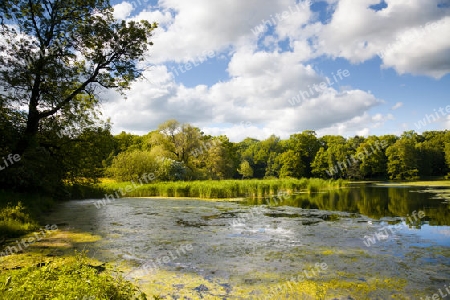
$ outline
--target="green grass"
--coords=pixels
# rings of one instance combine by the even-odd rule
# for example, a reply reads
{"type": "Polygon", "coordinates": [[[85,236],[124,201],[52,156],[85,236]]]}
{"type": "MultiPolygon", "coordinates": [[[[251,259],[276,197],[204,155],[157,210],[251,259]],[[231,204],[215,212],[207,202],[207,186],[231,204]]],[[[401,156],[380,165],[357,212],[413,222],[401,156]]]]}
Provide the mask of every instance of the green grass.
{"type": "Polygon", "coordinates": [[[49,211],[54,204],[54,201],[49,197],[44,197],[37,195],[16,193],[8,192],[0,190],[0,241],[4,238],[18,237],[28,232],[38,228],[41,217],[47,211],[49,211]]]}
{"type": "Polygon", "coordinates": [[[47,299],[115,299],[119,300],[138,299],[146,299],[145,295],[140,292],[133,284],[127,281],[121,276],[103,267],[93,266],[84,253],[79,253],[74,256],[68,257],[54,258],[48,263],[25,267],[18,269],[3,271],[0,275],[0,298],[5,300],[28,299],[42,300],[47,299]]]}
{"type": "Polygon", "coordinates": [[[17,205],[8,204],[7,206],[0,210],[0,238],[1,240],[12,237],[16,237],[38,228],[38,225],[36,221],[30,217],[22,203],[23,202],[18,201],[17,205]]]}
{"type": "Polygon", "coordinates": [[[116,192],[121,195],[120,189],[125,192],[124,196],[133,197],[189,197],[209,199],[238,198],[245,197],[258,198],[285,192],[290,194],[300,192],[304,192],[313,193],[333,189],[340,188],[347,185],[347,181],[341,180],[305,179],[276,179],[254,180],[224,180],[194,181],[186,182],[182,181],[174,182],[162,182],[146,184],[142,185],[138,184],[134,186],[129,182],[123,182],[119,183],[108,180],[99,185],[108,194],[113,194],[116,192]]]}
{"type": "Polygon", "coordinates": [[[390,186],[410,186],[429,187],[433,186],[436,187],[449,187],[450,185],[450,180],[422,180],[420,181],[396,181],[384,182],[376,183],[377,185],[390,186]]]}
{"type": "MultiPolygon", "coordinates": [[[[10,300],[21,299],[110,299],[146,299],[145,295],[140,292],[132,283],[127,281],[110,270],[100,271],[92,265],[92,261],[88,260],[84,254],[70,255],[66,257],[49,258],[46,254],[46,246],[36,253],[30,252],[28,247],[25,254],[14,254],[4,257],[0,257],[0,299],[10,300]],[[7,260],[11,266],[5,268],[7,260]],[[37,265],[36,261],[46,261],[37,265]]],[[[14,240],[38,229],[42,222],[42,216],[51,209],[55,202],[50,198],[37,195],[13,193],[0,190],[0,251],[12,244],[14,240]]],[[[93,192],[98,193],[98,188],[93,192]]]]}

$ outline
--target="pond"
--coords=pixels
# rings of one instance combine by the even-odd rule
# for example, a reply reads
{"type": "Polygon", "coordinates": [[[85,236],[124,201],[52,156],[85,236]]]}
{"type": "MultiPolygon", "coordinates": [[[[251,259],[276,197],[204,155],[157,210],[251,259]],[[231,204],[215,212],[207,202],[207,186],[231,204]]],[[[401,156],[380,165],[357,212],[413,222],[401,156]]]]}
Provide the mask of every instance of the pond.
{"type": "Polygon", "coordinates": [[[339,190],[313,194],[279,195],[270,199],[249,199],[241,201],[209,201],[192,199],[122,198],[98,209],[94,205],[94,200],[73,201],[61,204],[48,218],[50,224],[66,223],[68,228],[102,235],[102,241],[85,245],[91,256],[114,263],[128,279],[136,281],[148,295],[158,295],[163,299],[416,299],[441,293],[445,294],[450,282],[450,205],[447,199],[449,190],[408,187],[359,186],[339,190]]]}

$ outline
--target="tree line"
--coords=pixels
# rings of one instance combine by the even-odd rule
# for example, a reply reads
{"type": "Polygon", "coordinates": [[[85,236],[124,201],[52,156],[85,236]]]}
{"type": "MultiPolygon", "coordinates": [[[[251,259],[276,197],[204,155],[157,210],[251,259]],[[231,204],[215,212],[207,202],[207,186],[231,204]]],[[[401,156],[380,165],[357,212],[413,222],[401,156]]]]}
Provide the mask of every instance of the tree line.
{"type": "Polygon", "coordinates": [[[121,181],[127,181],[135,179],[147,172],[152,171],[156,172],[158,180],[164,181],[173,180],[189,180],[247,178],[300,178],[305,177],[359,179],[384,179],[409,180],[432,176],[445,176],[450,171],[450,131],[430,131],[419,134],[412,131],[404,132],[401,136],[389,135],[345,138],[338,135],[327,135],[320,137],[313,131],[309,130],[294,134],[284,140],[274,135],[264,140],[249,138],[237,143],[230,142],[226,136],[212,136],[204,134],[200,129],[189,124],[181,124],[175,120],[170,120],[160,125],[158,129],[141,136],[134,135],[123,132],[113,138],[117,147],[114,152],[106,161],[104,174],[121,181]]]}
{"type": "MultiPolygon", "coordinates": [[[[300,178],[304,177],[356,179],[384,179],[409,180],[432,176],[446,176],[450,170],[450,131],[429,131],[419,134],[413,131],[404,132],[401,136],[389,135],[361,137],[357,136],[347,138],[337,135],[327,135],[320,137],[313,131],[309,130],[293,134],[286,140],[273,135],[264,140],[260,140],[248,137],[240,142],[231,142],[225,135],[215,136],[207,135],[198,128],[189,124],[182,124],[175,120],[168,120],[146,135],[136,135],[124,132],[112,136],[108,122],[100,126],[96,123],[77,132],[56,131],[43,126],[39,134],[40,146],[33,150],[33,156],[25,156],[19,161],[0,172],[0,188],[22,191],[37,191],[47,193],[64,193],[64,184],[95,183],[99,178],[108,177],[121,181],[139,180],[144,174],[155,173],[155,181],[163,181],[256,178],[300,178]]],[[[0,138],[0,154],[5,160],[13,150],[14,140],[20,137],[8,120],[1,119],[0,126],[5,135],[0,138]]]]}

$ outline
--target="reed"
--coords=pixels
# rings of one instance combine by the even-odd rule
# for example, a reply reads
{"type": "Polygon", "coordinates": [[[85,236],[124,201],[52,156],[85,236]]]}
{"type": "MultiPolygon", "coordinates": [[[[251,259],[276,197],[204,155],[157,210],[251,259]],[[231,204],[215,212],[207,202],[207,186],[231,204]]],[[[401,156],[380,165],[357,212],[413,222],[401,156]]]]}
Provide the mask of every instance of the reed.
{"type": "MultiPolygon", "coordinates": [[[[348,181],[338,180],[327,180],[314,178],[310,179],[303,178],[301,179],[274,179],[252,180],[224,180],[192,181],[160,182],[141,185],[136,185],[126,193],[126,197],[188,197],[210,199],[239,198],[260,198],[277,194],[281,192],[292,194],[301,192],[311,193],[340,188],[347,185],[348,181]]],[[[113,193],[121,190],[126,191],[124,190],[132,184],[128,182],[117,182],[107,181],[99,185],[108,193],[113,193]]]]}

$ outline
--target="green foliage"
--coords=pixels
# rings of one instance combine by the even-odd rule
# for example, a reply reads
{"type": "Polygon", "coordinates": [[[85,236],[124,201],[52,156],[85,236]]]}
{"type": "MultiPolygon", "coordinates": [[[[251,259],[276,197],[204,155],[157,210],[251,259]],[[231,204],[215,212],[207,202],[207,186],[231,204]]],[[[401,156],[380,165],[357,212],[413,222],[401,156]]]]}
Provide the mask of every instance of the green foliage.
{"type": "MultiPolygon", "coordinates": [[[[389,145],[390,147],[389,141],[375,136],[369,136],[367,140],[359,145],[355,153],[355,157],[365,157],[361,161],[359,167],[362,177],[367,178],[382,177],[387,175],[386,169],[387,161],[386,150],[389,145]],[[370,155],[367,155],[367,151],[369,151],[370,155]]],[[[394,140],[391,144],[395,142],[394,140]]]]}
{"type": "Polygon", "coordinates": [[[401,138],[394,143],[394,144],[387,148],[386,153],[388,159],[387,170],[389,175],[391,179],[400,180],[408,180],[417,179],[419,174],[418,165],[419,154],[415,146],[417,136],[413,133],[409,132],[404,134],[401,138]]]}
{"type": "Polygon", "coordinates": [[[446,173],[447,168],[446,166],[445,153],[445,149],[446,137],[446,131],[429,131],[427,132],[423,132],[422,136],[418,137],[418,143],[416,144],[416,148],[419,153],[419,172],[421,176],[438,176],[446,173]]]}
{"type": "Polygon", "coordinates": [[[0,232],[1,234],[0,239],[4,238],[15,237],[19,236],[37,228],[38,228],[38,225],[34,219],[33,220],[20,200],[16,205],[8,203],[6,207],[0,209],[0,232]]]}
{"type": "Polygon", "coordinates": [[[0,39],[5,42],[0,45],[0,86],[4,87],[6,93],[0,93],[0,155],[19,154],[22,158],[20,165],[9,168],[0,174],[0,187],[21,191],[37,191],[53,195],[61,192],[63,182],[83,180],[93,181],[104,173],[102,163],[114,149],[108,127],[97,131],[99,94],[102,89],[114,89],[122,93],[129,88],[132,82],[142,76],[144,70],[137,66],[151,43],[152,31],[158,26],[145,21],[116,21],[113,16],[113,9],[108,0],[67,0],[43,1],[5,0],[0,7],[0,39]],[[27,112],[18,111],[19,107],[27,107],[27,112]]]}
{"type": "Polygon", "coordinates": [[[311,165],[312,169],[311,171],[313,176],[320,178],[327,178],[328,175],[327,172],[329,170],[328,161],[328,156],[326,152],[324,147],[320,147],[317,153],[316,154],[315,158],[311,165]]]}
{"type": "Polygon", "coordinates": [[[99,177],[104,177],[104,172],[103,161],[107,159],[114,150],[114,141],[109,131],[109,128],[86,128],[77,135],[57,137],[55,133],[49,132],[42,132],[39,137],[41,146],[30,149],[22,155],[20,161],[12,166],[7,168],[0,173],[0,188],[18,192],[33,192],[53,196],[57,198],[64,198],[68,195],[64,184],[69,184],[74,185],[78,184],[95,183],[99,177]]]}
{"type": "Polygon", "coordinates": [[[297,134],[291,135],[289,140],[287,140],[287,144],[289,149],[298,155],[293,157],[297,160],[292,162],[292,157],[290,164],[294,171],[292,174],[287,176],[293,176],[298,178],[303,177],[310,177],[312,174],[312,169],[311,165],[316,155],[319,150],[321,144],[319,139],[317,139],[315,131],[308,130],[301,133],[302,134],[297,134]]]}
{"type": "Polygon", "coordinates": [[[349,165],[348,162],[349,156],[353,155],[355,150],[352,148],[351,141],[347,142],[342,136],[332,136],[328,135],[320,138],[320,144],[324,146],[319,148],[314,159],[311,164],[311,172],[312,174],[321,178],[342,178],[346,177],[349,165]]]}
{"type": "Polygon", "coordinates": [[[116,156],[113,160],[111,166],[108,170],[107,173],[114,178],[119,181],[132,181],[132,180],[136,182],[145,174],[155,173],[158,167],[156,159],[150,155],[149,151],[136,150],[128,152],[123,152],[116,156]]]}
{"type": "Polygon", "coordinates": [[[160,159],[157,161],[156,172],[156,176],[157,180],[164,181],[171,181],[182,180],[186,178],[188,171],[183,162],[179,162],[171,159],[166,158],[164,159],[160,159]]]}
{"type": "Polygon", "coordinates": [[[213,139],[209,142],[204,144],[204,155],[200,155],[198,158],[197,165],[194,165],[204,170],[207,179],[221,179],[232,178],[236,171],[236,161],[237,159],[234,150],[234,145],[230,142],[226,136],[220,136],[213,139]]]}
{"type": "Polygon", "coordinates": [[[23,268],[16,270],[9,270],[0,274],[0,294],[1,298],[6,300],[27,299],[34,299],[38,300],[51,299],[115,299],[119,300],[138,299],[146,299],[145,295],[129,282],[125,280],[122,276],[115,274],[111,270],[100,271],[94,266],[90,265],[85,253],[78,253],[76,256],[67,258],[57,258],[42,266],[40,265],[23,268]]]}
{"type": "Polygon", "coordinates": [[[160,156],[174,159],[183,163],[190,168],[192,158],[196,156],[196,152],[201,148],[201,141],[203,134],[199,129],[188,124],[181,124],[175,120],[169,120],[159,126],[158,130],[153,136],[154,144],[160,145],[162,152],[160,156]]]}
{"type": "MultiPolygon", "coordinates": [[[[448,168],[450,171],[450,132],[447,132],[446,136],[445,149],[444,147],[445,154],[445,158],[447,166],[447,170],[448,168]]],[[[450,177],[450,173],[449,172],[448,177],[450,177]]]]}
{"type": "Polygon", "coordinates": [[[244,160],[240,165],[239,169],[237,170],[242,176],[242,178],[249,178],[253,177],[253,170],[248,161],[244,160]]]}
{"type": "Polygon", "coordinates": [[[0,240],[5,237],[17,237],[23,234],[36,229],[40,220],[40,216],[49,211],[54,204],[54,202],[51,198],[40,196],[36,194],[28,194],[8,192],[0,190],[0,240]]]}
{"type": "MultiPolygon", "coordinates": [[[[262,141],[250,138],[238,143],[231,143],[226,136],[211,137],[203,134],[199,129],[186,124],[181,124],[174,120],[170,120],[159,126],[158,130],[141,137],[130,135],[123,133],[115,137],[121,146],[116,148],[117,153],[128,152],[138,149],[143,149],[158,160],[157,176],[160,181],[181,180],[192,180],[244,178],[291,178],[314,177],[326,179],[333,178],[354,179],[373,178],[414,179],[421,175],[443,176],[449,171],[445,163],[445,144],[448,139],[448,132],[425,132],[421,135],[411,132],[405,132],[401,138],[393,135],[373,136],[366,138],[359,136],[348,138],[329,135],[317,138],[314,131],[305,131],[300,134],[295,134],[285,141],[273,135],[262,141]],[[405,140],[409,140],[407,150],[402,144],[405,140]],[[397,144],[399,138],[403,141],[397,144]],[[166,162],[161,165],[160,160],[166,162]]],[[[124,180],[116,176],[117,181],[124,180]]]]}
{"type": "Polygon", "coordinates": [[[293,150],[287,150],[279,155],[276,160],[276,161],[280,167],[278,173],[279,178],[287,178],[291,177],[300,178],[304,172],[304,165],[300,157],[300,153],[293,150]]]}

